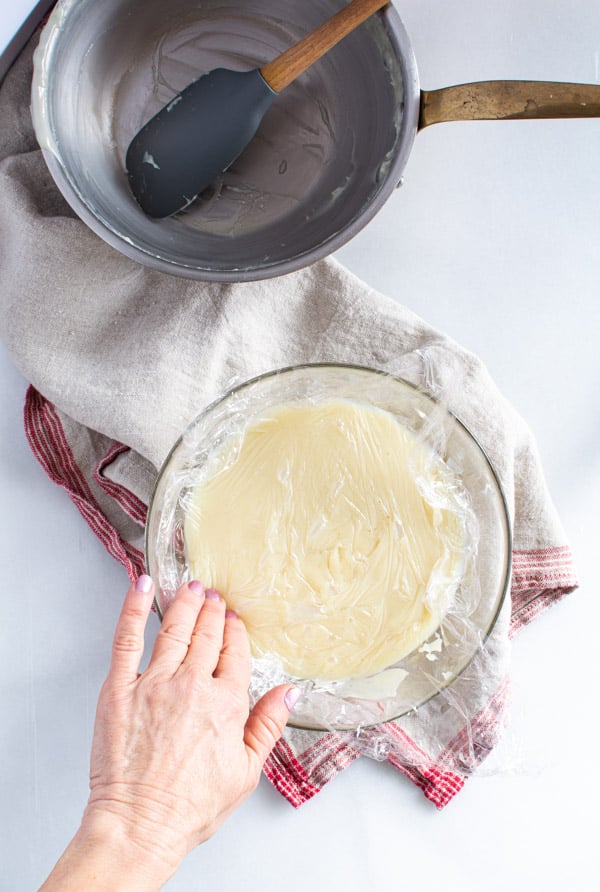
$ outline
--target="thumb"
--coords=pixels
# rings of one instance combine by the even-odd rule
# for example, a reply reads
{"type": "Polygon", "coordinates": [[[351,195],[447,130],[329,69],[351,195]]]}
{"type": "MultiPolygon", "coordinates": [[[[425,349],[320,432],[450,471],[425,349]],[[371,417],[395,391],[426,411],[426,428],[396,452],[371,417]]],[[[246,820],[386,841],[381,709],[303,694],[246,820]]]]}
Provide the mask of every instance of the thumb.
{"type": "Polygon", "coordinates": [[[300,689],[289,685],[279,685],[263,695],[253,708],[246,722],[244,733],[244,741],[249,754],[257,761],[259,772],[267,757],[281,736],[285,727],[291,711],[301,695],[300,689]]]}

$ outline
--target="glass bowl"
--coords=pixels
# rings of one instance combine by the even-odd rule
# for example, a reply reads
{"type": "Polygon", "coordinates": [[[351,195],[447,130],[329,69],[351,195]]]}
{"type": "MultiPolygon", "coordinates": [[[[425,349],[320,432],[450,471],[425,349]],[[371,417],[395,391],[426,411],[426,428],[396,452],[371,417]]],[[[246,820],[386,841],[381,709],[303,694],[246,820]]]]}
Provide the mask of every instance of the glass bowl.
{"type": "Polygon", "coordinates": [[[298,728],[346,730],[372,726],[408,714],[456,682],[489,636],[497,618],[508,587],[510,573],[511,533],[506,503],[498,478],[477,440],[447,408],[411,383],[382,371],[352,365],[322,364],[291,367],[266,374],[235,387],[203,411],[179,438],[162,466],[150,505],[146,530],[146,566],[156,583],[156,608],[161,617],[181,583],[191,578],[183,528],[192,490],[225,445],[270,411],[280,407],[346,400],[358,405],[384,410],[415,434],[445,464],[459,484],[469,513],[462,577],[437,630],[400,661],[367,677],[324,681],[317,678],[300,678],[286,673],[276,655],[254,657],[250,693],[253,702],[276,683],[289,682],[299,685],[304,692],[289,721],[298,728]]]}

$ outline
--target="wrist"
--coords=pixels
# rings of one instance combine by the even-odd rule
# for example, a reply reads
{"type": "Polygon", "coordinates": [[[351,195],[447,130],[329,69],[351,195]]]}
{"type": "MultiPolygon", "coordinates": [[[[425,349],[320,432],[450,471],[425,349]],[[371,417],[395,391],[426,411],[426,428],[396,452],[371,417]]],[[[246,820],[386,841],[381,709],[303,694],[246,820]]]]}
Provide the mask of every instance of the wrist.
{"type": "Polygon", "coordinates": [[[140,842],[137,834],[131,834],[127,825],[113,814],[91,813],[86,809],[82,823],[74,837],[39,892],[80,892],[84,889],[96,892],[158,892],[177,869],[180,859],[165,856],[164,851],[156,851],[140,842]]]}

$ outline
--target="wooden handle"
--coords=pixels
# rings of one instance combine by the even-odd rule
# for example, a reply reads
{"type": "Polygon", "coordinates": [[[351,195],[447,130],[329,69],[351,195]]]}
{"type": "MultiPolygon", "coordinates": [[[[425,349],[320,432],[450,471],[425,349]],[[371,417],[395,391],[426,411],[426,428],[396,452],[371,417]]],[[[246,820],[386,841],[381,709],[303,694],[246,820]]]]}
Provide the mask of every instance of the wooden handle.
{"type": "Polygon", "coordinates": [[[349,4],[275,59],[260,69],[262,77],[273,91],[278,93],[346,36],[354,30],[375,12],[388,4],[389,0],[353,0],[349,4]]]}
{"type": "Polygon", "coordinates": [[[565,118],[600,117],[600,85],[529,81],[487,81],[443,88],[435,91],[421,93],[419,129],[439,122],[475,120],[565,118]]]}

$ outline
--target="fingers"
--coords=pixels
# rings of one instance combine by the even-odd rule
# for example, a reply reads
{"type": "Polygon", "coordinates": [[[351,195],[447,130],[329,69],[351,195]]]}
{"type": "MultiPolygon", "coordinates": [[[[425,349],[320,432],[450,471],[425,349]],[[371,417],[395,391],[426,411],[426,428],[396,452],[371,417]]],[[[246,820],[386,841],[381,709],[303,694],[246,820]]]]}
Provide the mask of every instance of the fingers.
{"type": "Polygon", "coordinates": [[[125,597],[117,624],[113,641],[110,674],[115,682],[127,684],[135,680],[144,649],[144,630],[153,600],[154,588],[150,576],[141,575],[135,584],[131,585],[125,597]]]}
{"type": "Polygon", "coordinates": [[[226,605],[219,593],[213,589],[205,590],[201,582],[193,581],[180,588],[165,614],[155,644],[150,664],[156,669],[173,674],[183,665],[197,665],[207,676],[216,675],[223,658],[223,671],[227,677],[233,677],[247,687],[249,683],[250,663],[249,645],[243,624],[233,613],[226,616],[226,605]]]}
{"type": "Polygon", "coordinates": [[[249,639],[243,621],[232,611],[226,610],[222,647],[214,674],[215,677],[234,682],[246,689],[250,686],[251,664],[251,656],[249,639]]]}
{"type": "Polygon", "coordinates": [[[216,590],[207,588],[204,603],[195,623],[191,636],[189,648],[185,662],[187,666],[194,665],[199,668],[207,675],[211,675],[215,672],[224,643],[224,634],[226,606],[223,599],[216,590]]]}
{"type": "Polygon", "coordinates": [[[200,582],[193,581],[181,586],[164,614],[161,626],[156,639],[150,663],[153,667],[169,673],[174,673],[179,667],[187,655],[199,614],[205,601],[205,592],[204,587],[200,582]]]}
{"type": "Polygon", "coordinates": [[[266,759],[283,732],[291,711],[301,695],[301,690],[292,686],[280,685],[267,693],[258,701],[251,712],[246,724],[244,732],[244,741],[249,755],[255,763],[255,769],[260,770],[266,759]]]}

